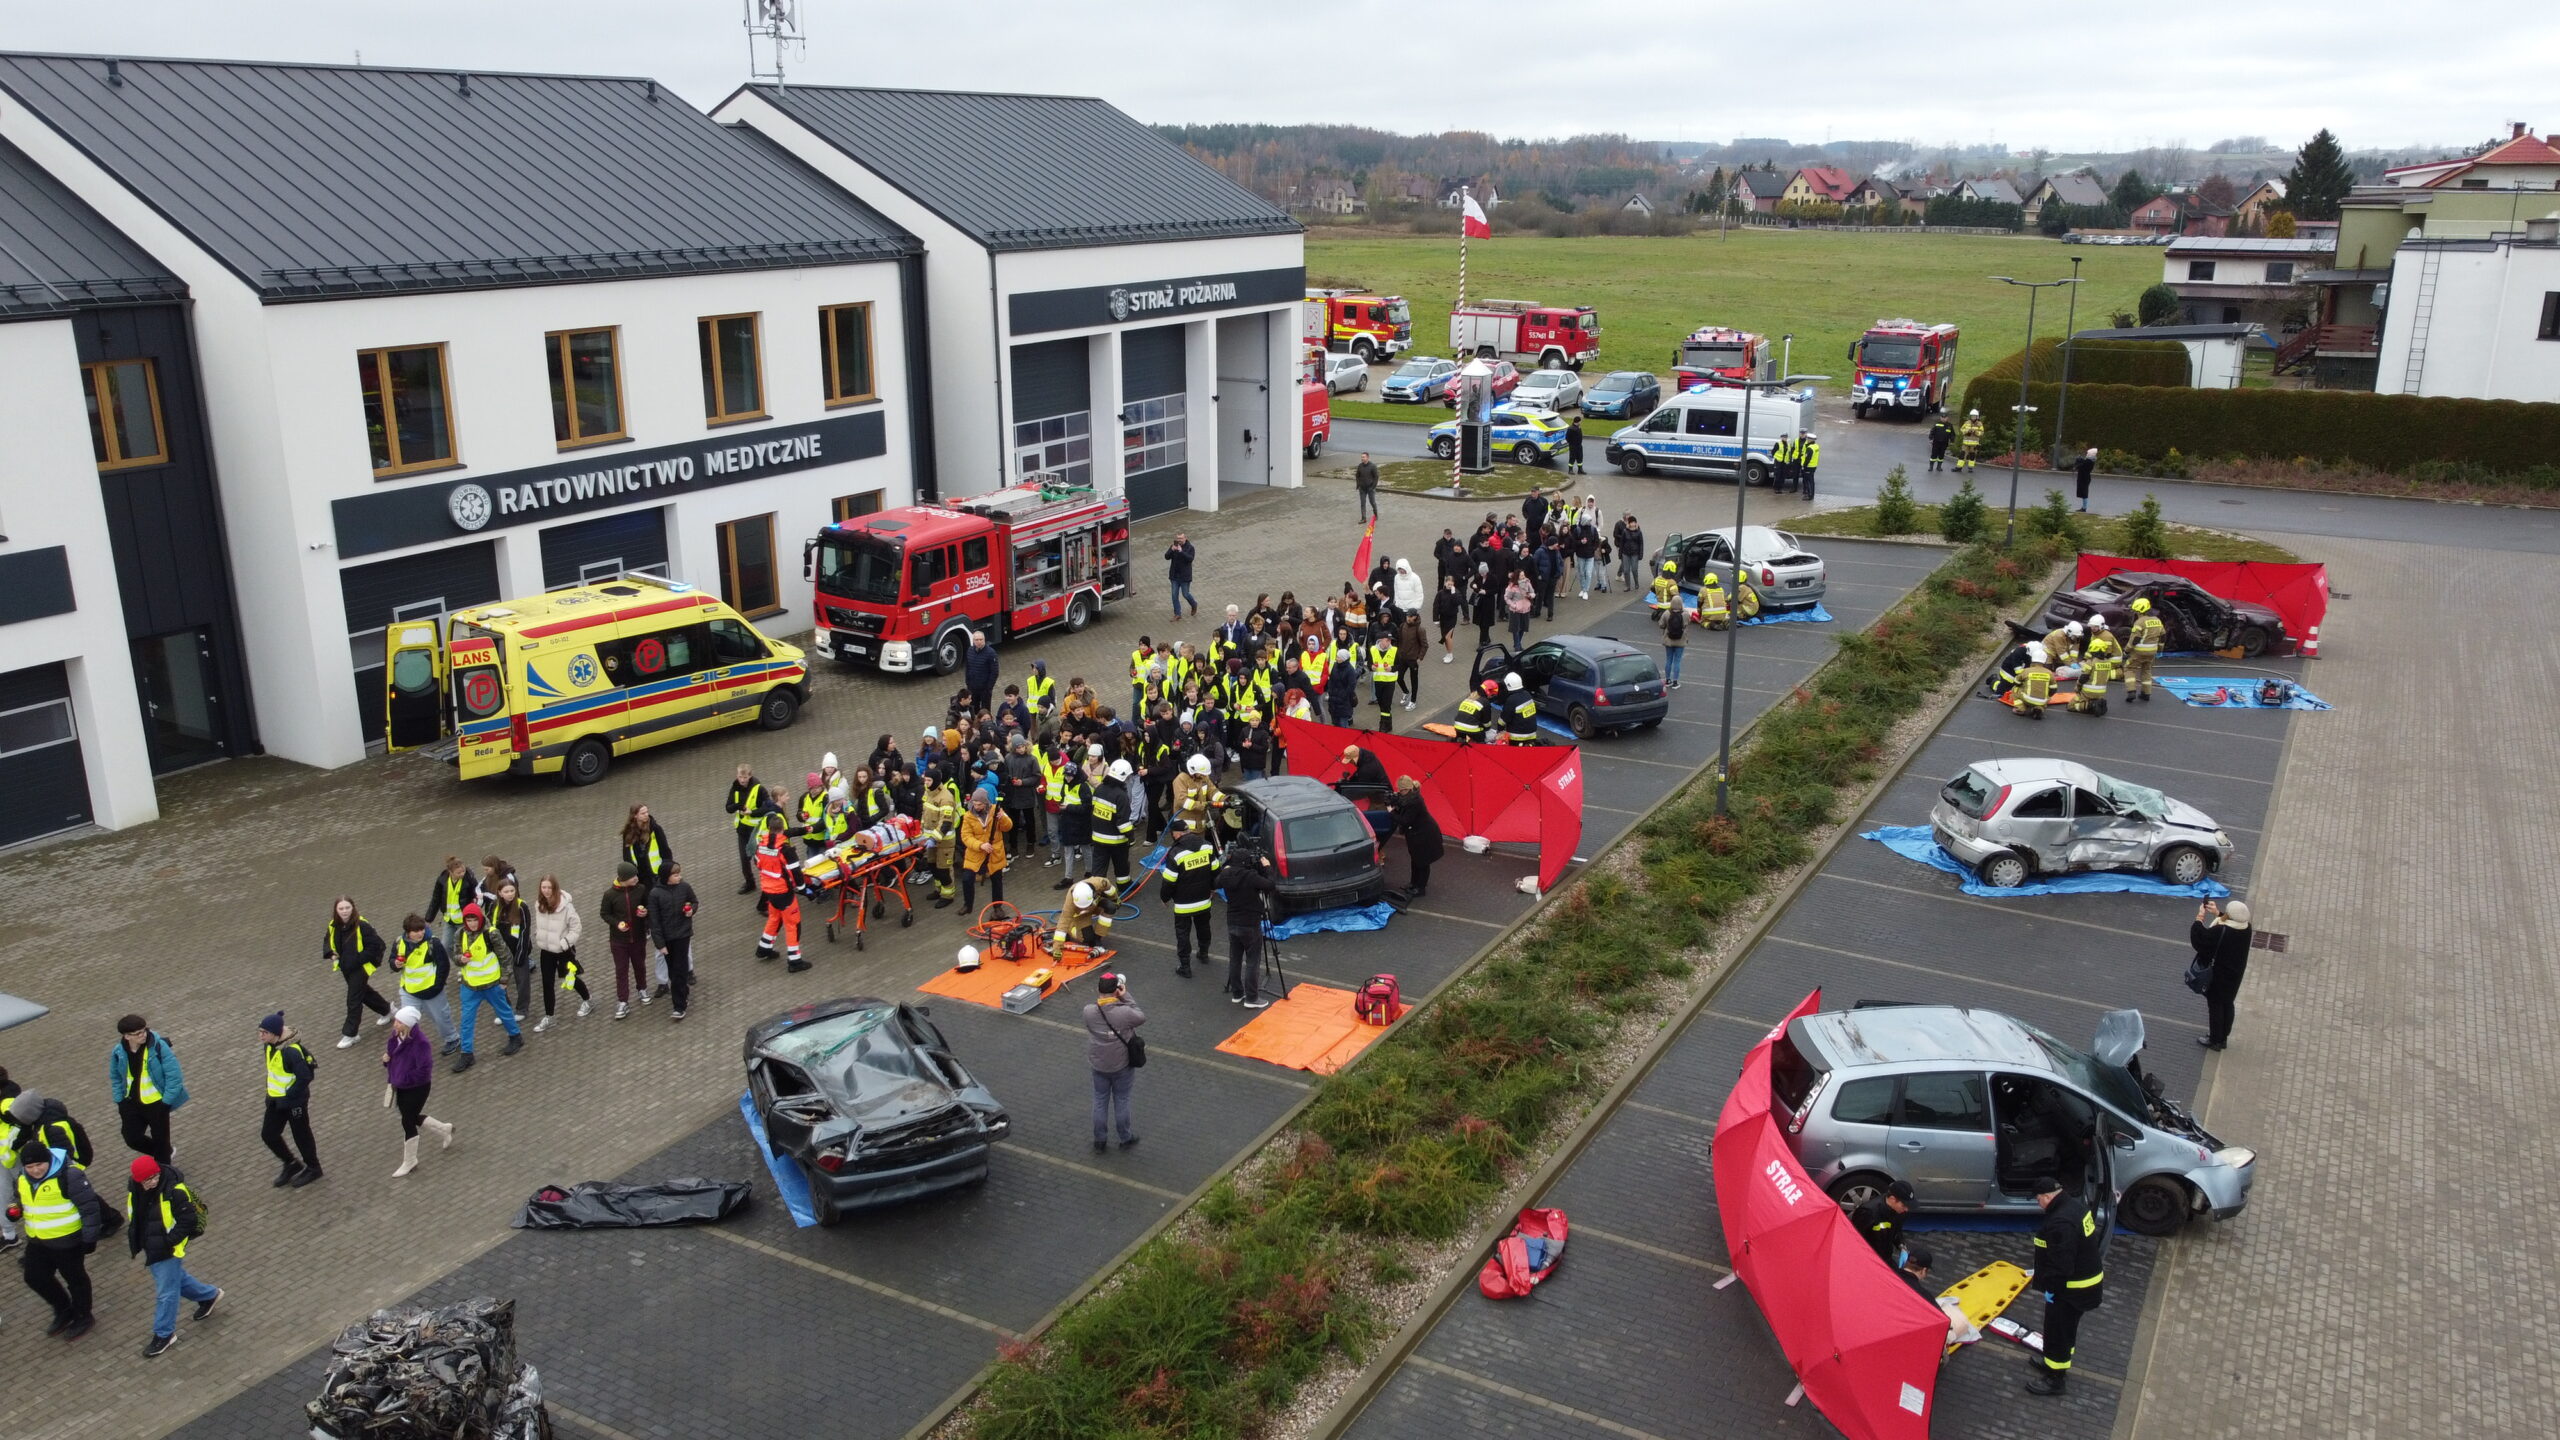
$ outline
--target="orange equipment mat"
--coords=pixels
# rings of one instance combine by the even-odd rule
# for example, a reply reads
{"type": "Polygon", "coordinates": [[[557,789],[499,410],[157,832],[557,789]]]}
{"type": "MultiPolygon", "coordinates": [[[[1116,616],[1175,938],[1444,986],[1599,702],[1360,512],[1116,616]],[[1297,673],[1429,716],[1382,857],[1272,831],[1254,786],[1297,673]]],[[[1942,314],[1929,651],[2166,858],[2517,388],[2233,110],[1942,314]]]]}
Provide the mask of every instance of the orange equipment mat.
{"type": "Polygon", "coordinates": [[[1069,946],[1067,959],[1051,963],[1044,945],[1030,963],[995,960],[970,973],[947,969],[917,988],[925,992],[1001,1010],[1001,996],[1041,968],[1050,968],[1052,981],[1047,994],[1053,998],[1062,993],[1070,982],[1110,962],[1116,955],[1115,949],[1088,950],[1081,946],[1069,946]]]}
{"type": "Polygon", "coordinates": [[[1385,1027],[1360,1021],[1353,1011],[1354,992],[1302,982],[1292,987],[1287,999],[1276,1001],[1215,1047],[1218,1051],[1320,1074],[1330,1074],[1342,1068],[1384,1033],[1385,1027]]]}

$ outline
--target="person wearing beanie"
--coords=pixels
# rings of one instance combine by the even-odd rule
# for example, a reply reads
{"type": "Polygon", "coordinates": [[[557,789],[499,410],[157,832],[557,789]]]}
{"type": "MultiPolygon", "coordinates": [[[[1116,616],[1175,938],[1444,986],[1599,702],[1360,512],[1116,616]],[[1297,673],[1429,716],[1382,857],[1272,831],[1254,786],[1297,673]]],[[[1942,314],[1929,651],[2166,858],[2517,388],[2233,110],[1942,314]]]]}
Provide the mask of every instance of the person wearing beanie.
{"type": "Polygon", "coordinates": [[[282,1165],[273,1186],[301,1188],[323,1177],[309,1118],[310,1089],[316,1066],[308,1050],[299,1042],[280,1010],[259,1021],[266,1087],[266,1104],[261,1138],[282,1165]],[[285,1144],[284,1135],[289,1128],[299,1156],[285,1144]]]}
{"type": "Polygon", "coordinates": [[[402,938],[394,947],[392,960],[403,1005],[415,1007],[434,1020],[443,1039],[443,1051],[448,1054],[459,1048],[459,1035],[447,990],[451,968],[450,953],[441,942],[428,934],[428,919],[413,913],[403,921],[402,938]]]}
{"type": "Polygon", "coordinates": [[[12,1147],[25,1145],[31,1139],[63,1152],[73,1164],[85,1170],[95,1159],[90,1135],[60,1101],[28,1088],[21,1089],[8,1106],[6,1121],[18,1131],[11,1141],[12,1147]]]}
{"type": "Polygon", "coordinates": [[[2196,964],[2208,973],[2202,992],[2208,1012],[2208,1033],[2196,1042],[2209,1050],[2225,1050],[2235,1015],[2236,996],[2246,976],[2253,939],[2249,906],[2238,899],[2221,905],[2209,900],[2199,906],[2190,934],[2196,964]]]}
{"type": "Polygon", "coordinates": [[[129,1250],[145,1264],[155,1287],[154,1335],[142,1353],[145,1358],[156,1358],[177,1342],[177,1311],[182,1300],[195,1302],[194,1319],[201,1320],[212,1314],[222,1294],[221,1289],[190,1274],[184,1263],[190,1241],[204,1234],[203,1212],[180,1170],[145,1155],[132,1163],[125,1207],[129,1250]]]}
{"type": "MultiPolygon", "coordinates": [[[[816,859],[830,844],[828,813],[832,797],[823,774],[814,771],[806,774],[803,794],[798,798],[793,825],[799,835],[803,861],[816,859]]],[[[743,845],[745,882],[739,894],[751,894],[757,891],[755,852],[763,817],[758,815],[755,825],[744,832],[743,845]]]]}
{"type": "Polygon", "coordinates": [[[486,918],[477,903],[465,908],[461,936],[454,958],[460,984],[460,1055],[453,1069],[458,1074],[473,1068],[477,1017],[484,1004],[494,1010],[508,1038],[503,1054],[514,1055],[523,1048],[520,1024],[506,994],[506,961],[503,947],[487,928],[486,918]]]}
{"type": "Polygon", "coordinates": [[[18,1174],[12,1199],[19,1211],[26,1238],[22,1272],[27,1288],[50,1305],[55,1318],[47,1333],[76,1341],[92,1329],[92,1291],[84,1260],[101,1238],[113,1232],[104,1224],[107,1217],[83,1170],[67,1152],[22,1132],[17,1153],[18,1174]]]}
{"type": "Polygon", "coordinates": [[[479,889],[478,879],[458,855],[448,855],[431,885],[429,900],[423,912],[436,928],[436,937],[449,956],[452,952],[459,934],[462,908],[476,899],[479,889]]]}
{"type": "Polygon", "coordinates": [[[135,1152],[166,1164],[172,1153],[170,1122],[173,1111],[185,1103],[188,1095],[178,1061],[167,1039],[151,1029],[145,1017],[130,1013],[116,1022],[120,1041],[110,1052],[111,1097],[117,1108],[126,1145],[135,1152]]]}
{"type": "Polygon", "coordinates": [[[617,866],[615,883],[600,901],[600,918],[604,921],[613,966],[617,1005],[612,1019],[621,1020],[629,1015],[632,988],[637,985],[642,1005],[649,1001],[648,946],[645,930],[645,894],[640,889],[640,868],[627,860],[617,866]]]}
{"type": "Polygon", "coordinates": [[[405,1178],[417,1165],[420,1130],[436,1134],[443,1148],[453,1143],[454,1126],[426,1114],[435,1058],[429,1041],[417,1030],[421,1016],[415,1008],[405,1007],[396,1013],[383,1058],[386,1076],[385,1108],[396,1106],[403,1129],[403,1158],[392,1177],[405,1178]]]}
{"type": "Polygon", "coordinates": [[[692,985],[692,966],[690,953],[699,901],[694,888],[685,882],[682,864],[671,862],[665,880],[650,891],[647,903],[647,922],[654,942],[665,956],[673,1020],[685,1019],[692,985]]]}

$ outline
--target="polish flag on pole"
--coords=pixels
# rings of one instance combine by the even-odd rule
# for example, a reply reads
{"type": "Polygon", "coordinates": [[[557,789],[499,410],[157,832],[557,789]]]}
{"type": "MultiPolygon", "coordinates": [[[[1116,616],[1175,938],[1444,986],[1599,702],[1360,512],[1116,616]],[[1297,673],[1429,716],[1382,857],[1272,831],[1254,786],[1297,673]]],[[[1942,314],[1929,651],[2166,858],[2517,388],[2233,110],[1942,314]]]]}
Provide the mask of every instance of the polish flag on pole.
{"type": "Polygon", "coordinates": [[[1490,224],[1486,213],[1471,194],[1462,192],[1462,230],[1465,238],[1490,238],[1490,224]]]}

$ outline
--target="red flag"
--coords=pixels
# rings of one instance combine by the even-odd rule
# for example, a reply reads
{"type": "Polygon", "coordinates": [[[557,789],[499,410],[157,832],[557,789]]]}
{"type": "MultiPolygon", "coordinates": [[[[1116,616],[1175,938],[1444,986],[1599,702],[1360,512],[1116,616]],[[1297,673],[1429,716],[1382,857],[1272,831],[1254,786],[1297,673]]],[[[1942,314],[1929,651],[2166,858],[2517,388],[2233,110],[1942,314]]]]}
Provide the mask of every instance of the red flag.
{"type": "Polygon", "coordinates": [[[1489,219],[1486,213],[1471,194],[1463,194],[1462,199],[1462,227],[1465,238],[1490,238],[1491,234],[1489,219]]]}
{"type": "Polygon", "coordinates": [[[1355,583],[1365,585],[1371,566],[1376,519],[1373,515],[1367,523],[1362,539],[1355,552],[1352,574],[1355,583]]]}

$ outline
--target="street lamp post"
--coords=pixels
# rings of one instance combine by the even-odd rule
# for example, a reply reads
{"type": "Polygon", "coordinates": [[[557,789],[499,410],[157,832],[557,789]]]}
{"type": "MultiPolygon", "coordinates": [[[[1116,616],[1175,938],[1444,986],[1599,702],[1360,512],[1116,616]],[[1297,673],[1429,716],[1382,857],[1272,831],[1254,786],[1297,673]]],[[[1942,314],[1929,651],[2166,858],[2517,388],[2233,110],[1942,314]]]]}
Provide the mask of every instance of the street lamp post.
{"type": "Polygon", "coordinates": [[[2027,404],[2029,379],[2032,371],[2032,345],[2035,334],[2036,292],[2042,289],[2078,285],[2077,277],[2039,282],[2022,281],[2009,276],[1992,276],[1995,281],[2030,290],[2026,349],[2023,354],[2018,402],[2013,409],[2011,484],[2003,549],[2010,548],[2014,541],[2015,517],[2023,450],[2023,427],[2032,408],[2027,404]]]}
{"type": "Polygon", "coordinates": [[[2050,454],[2052,463],[2058,468],[2061,461],[2067,412],[2068,388],[2070,382],[2074,333],[2076,325],[2076,289],[2083,257],[2075,255],[2071,259],[2074,287],[2069,291],[2065,335],[2062,345],[2062,368],[2057,400],[2057,416],[2050,454]]]}
{"type": "MultiPolygon", "coordinates": [[[[1732,545],[1736,587],[1728,598],[1729,616],[1727,654],[1725,658],[1716,785],[1715,814],[1720,818],[1728,816],[1730,755],[1733,726],[1733,696],[1738,664],[1738,638],[1742,620],[1738,598],[1744,582],[1743,550],[1745,510],[1751,454],[1750,420],[1753,395],[1764,385],[1782,389],[1795,384],[1830,379],[1828,375],[1788,374],[1774,381],[1745,380],[1740,426],[1740,452],[1735,469],[1736,515],[1732,545]]],[[[1675,591],[1672,603],[1683,604],[1675,591]]]]}

